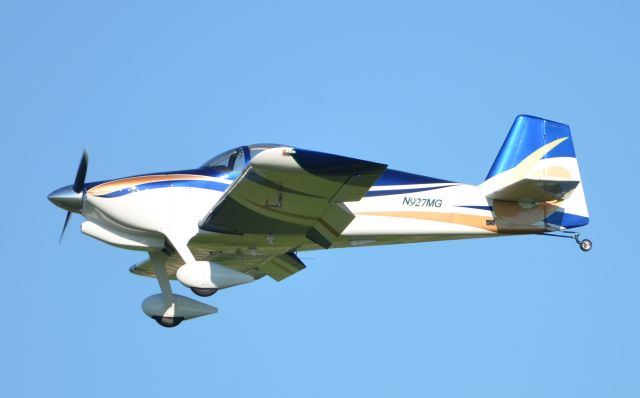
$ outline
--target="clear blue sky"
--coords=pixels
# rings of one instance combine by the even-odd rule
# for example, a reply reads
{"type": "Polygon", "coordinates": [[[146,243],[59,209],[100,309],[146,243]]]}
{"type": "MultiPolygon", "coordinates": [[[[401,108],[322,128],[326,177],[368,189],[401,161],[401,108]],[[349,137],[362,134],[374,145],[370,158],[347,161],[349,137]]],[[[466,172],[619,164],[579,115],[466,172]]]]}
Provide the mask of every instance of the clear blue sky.
{"type": "Polygon", "coordinates": [[[637,246],[638,113],[640,108],[639,10],[633,2],[474,2],[361,2],[127,1],[4,1],[0,3],[0,114],[3,226],[0,232],[2,252],[0,384],[3,396],[104,397],[142,395],[146,396],[377,397],[640,397],[640,275],[637,246]],[[87,181],[195,166],[217,153],[243,143],[276,142],[388,163],[394,168],[457,181],[480,183],[484,177],[517,113],[527,113],[571,124],[593,222],[583,232],[595,242],[593,251],[584,255],[572,241],[533,236],[314,252],[302,255],[309,268],[280,284],[268,279],[222,292],[205,301],[220,307],[220,313],[169,329],[160,328],[140,311],[141,300],[158,291],[155,280],[130,275],[127,268],[145,257],[143,253],[119,250],[80,234],[80,217],[74,216],[61,247],[57,239],[65,214],[45,200],[49,191],[72,182],[83,147],[91,154],[87,181]]]}

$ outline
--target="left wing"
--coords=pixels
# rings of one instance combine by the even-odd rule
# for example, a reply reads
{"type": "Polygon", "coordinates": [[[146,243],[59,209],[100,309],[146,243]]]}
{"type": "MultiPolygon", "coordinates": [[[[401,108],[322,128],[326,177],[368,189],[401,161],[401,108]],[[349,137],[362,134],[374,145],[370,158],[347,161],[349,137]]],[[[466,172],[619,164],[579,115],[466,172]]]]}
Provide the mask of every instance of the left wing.
{"type": "MultiPolygon", "coordinates": [[[[289,252],[283,254],[269,255],[253,255],[239,251],[232,253],[213,253],[207,250],[194,250],[193,253],[195,258],[199,261],[211,261],[243,273],[250,275],[256,279],[268,275],[276,281],[280,281],[305,268],[305,266],[295,253],[289,252]]],[[[175,280],[177,271],[185,263],[177,252],[172,252],[166,262],[165,267],[168,277],[175,280]]],[[[148,259],[131,267],[129,271],[137,275],[151,277],[156,277],[153,265],[150,259],[148,259]]]]}
{"type": "Polygon", "coordinates": [[[325,248],[329,247],[355,217],[342,202],[360,200],[386,169],[387,165],[335,155],[287,147],[267,149],[257,155],[200,224],[200,228],[208,231],[229,234],[300,235],[325,248]]]}

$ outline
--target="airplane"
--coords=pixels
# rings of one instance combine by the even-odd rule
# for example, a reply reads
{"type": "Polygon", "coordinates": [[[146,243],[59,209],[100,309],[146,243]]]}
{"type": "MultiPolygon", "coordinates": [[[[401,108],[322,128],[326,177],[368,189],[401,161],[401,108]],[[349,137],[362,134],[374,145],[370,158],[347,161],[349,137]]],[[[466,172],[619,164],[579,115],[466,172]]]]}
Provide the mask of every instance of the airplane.
{"type": "Polygon", "coordinates": [[[80,213],[85,219],[80,230],[85,234],[116,247],[147,252],[149,258],[129,268],[133,274],[156,278],[161,292],[144,299],[142,311],[162,326],[173,327],[185,320],[216,313],[216,307],[172,292],[170,281],[176,279],[198,296],[208,297],[220,290],[254,281],[266,275],[279,282],[306,268],[297,253],[310,250],[533,234],[573,238],[584,252],[591,250],[593,244],[572,229],[588,225],[589,215],[569,125],[526,115],[518,115],[515,120],[484,182],[478,185],[465,184],[391,169],[385,164],[276,144],[260,144],[240,146],[222,153],[194,169],[154,173],[85,183],[89,156],[84,152],[73,184],[53,191],[47,199],[67,212],[60,239],[64,234],[72,213],[80,213]]]}

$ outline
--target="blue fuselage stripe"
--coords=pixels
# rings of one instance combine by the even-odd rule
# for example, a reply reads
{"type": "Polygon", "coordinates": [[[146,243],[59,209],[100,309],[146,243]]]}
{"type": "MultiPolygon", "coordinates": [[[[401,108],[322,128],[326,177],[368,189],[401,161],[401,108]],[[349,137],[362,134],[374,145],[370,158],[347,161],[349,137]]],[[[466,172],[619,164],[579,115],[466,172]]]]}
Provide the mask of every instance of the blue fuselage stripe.
{"type": "Polygon", "coordinates": [[[452,186],[453,184],[448,185],[433,187],[409,188],[404,189],[388,190],[382,190],[370,191],[365,194],[365,197],[370,197],[381,196],[402,194],[420,192],[433,190],[452,186]]]}
{"type": "Polygon", "coordinates": [[[153,189],[173,187],[187,187],[207,189],[223,192],[230,186],[227,184],[213,181],[191,180],[171,180],[167,181],[161,181],[153,182],[132,186],[103,195],[97,195],[98,197],[111,198],[123,196],[132,193],[149,189],[153,189]]]}
{"type": "Polygon", "coordinates": [[[467,205],[465,206],[457,206],[457,207],[473,209],[483,210],[492,211],[494,207],[490,206],[481,206],[467,205]]]}

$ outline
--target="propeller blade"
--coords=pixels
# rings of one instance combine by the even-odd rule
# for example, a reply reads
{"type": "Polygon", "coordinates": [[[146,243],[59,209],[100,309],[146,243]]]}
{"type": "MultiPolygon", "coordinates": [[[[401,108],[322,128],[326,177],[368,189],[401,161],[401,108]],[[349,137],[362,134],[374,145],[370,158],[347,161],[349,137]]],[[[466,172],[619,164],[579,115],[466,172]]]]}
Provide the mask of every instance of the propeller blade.
{"type": "Polygon", "coordinates": [[[81,159],[73,186],[73,190],[77,193],[82,192],[84,185],[88,164],[88,154],[85,148],[81,159]]]}
{"type": "Polygon", "coordinates": [[[66,229],[72,214],[70,211],[68,211],[66,216],[65,220],[60,236],[59,240],[59,244],[60,244],[62,240],[66,229]]]}

